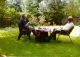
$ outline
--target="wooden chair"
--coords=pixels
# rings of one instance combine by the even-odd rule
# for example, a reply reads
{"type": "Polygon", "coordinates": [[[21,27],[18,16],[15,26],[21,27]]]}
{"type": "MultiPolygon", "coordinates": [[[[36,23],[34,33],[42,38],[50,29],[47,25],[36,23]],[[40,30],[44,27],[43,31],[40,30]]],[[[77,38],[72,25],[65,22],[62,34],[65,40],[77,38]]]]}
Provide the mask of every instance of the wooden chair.
{"type": "Polygon", "coordinates": [[[30,40],[30,36],[31,30],[30,32],[29,28],[23,26],[19,23],[18,22],[19,32],[18,41],[20,39],[22,35],[27,35],[29,38],[30,40]]]}
{"type": "Polygon", "coordinates": [[[62,30],[59,34],[57,40],[59,39],[60,35],[65,35],[69,36],[70,40],[72,41],[70,37],[70,34],[74,28],[73,26],[69,31],[65,32],[62,30]]]}

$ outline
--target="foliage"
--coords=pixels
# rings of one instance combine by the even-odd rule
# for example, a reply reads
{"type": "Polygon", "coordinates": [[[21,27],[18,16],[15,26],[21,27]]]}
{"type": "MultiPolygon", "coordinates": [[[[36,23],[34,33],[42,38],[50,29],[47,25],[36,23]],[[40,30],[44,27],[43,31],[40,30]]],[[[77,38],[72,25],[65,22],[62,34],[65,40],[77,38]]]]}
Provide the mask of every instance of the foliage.
{"type": "Polygon", "coordinates": [[[0,3],[0,23],[1,27],[2,25],[6,26],[10,26],[13,22],[13,24],[17,22],[15,21],[18,21],[20,18],[19,12],[13,7],[9,7],[11,6],[7,4],[7,0],[1,0],[0,3]]]}
{"type": "Polygon", "coordinates": [[[10,17],[10,18],[15,20],[20,19],[20,15],[19,12],[16,11],[15,8],[10,8],[8,7],[5,12],[4,18],[6,18],[10,17]]]}
{"type": "Polygon", "coordinates": [[[15,8],[18,12],[22,12],[22,7],[21,9],[22,1],[23,0],[9,0],[11,1],[6,1],[8,2],[8,6],[12,7],[10,8],[15,8]]]}
{"type": "Polygon", "coordinates": [[[20,16],[19,13],[19,12],[23,12],[28,13],[31,15],[39,17],[41,15],[45,16],[47,18],[49,18],[47,19],[53,21],[57,24],[61,24],[62,19],[67,16],[72,15],[74,17],[79,17],[80,15],[80,11],[79,13],[80,9],[80,0],[1,0],[0,3],[0,20],[6,18],[10,17],[11,19],[18,20],[20,16]],[[41,4],[43,1],[46,6],[44,8],[44,5],[40,5],[40,2],[41,4]],[[42,9],[40,9],[40,6],[41,6],[42,9]]]}
{"type": "Polygon", "coordinates": [[[80,0],[69,0],[67,4],[66,2],[66,5],[63,10],[64,10],[65,15],[67,16],[72,15],[75,23],[76,25],[80,23],[77,22],[78,18],[79,16],[80,18],[80,1],[79,3],[80,0]]]}
{"type": "Polygon", "coordinates": [[[6,5],[6,0],[1,0],[0,3],[0,19],[3,19],[5,13],[6,5]]]}
{"type": "Polygon", "coordinates": [[[56,24],[61,24],[61,22],[60,22],[63,18],[65,16],[63,11],[64,5],[64,3],[60,0],[51,0],[48,6],[48,10],[46,11],[44,11],[43,15],[45,15],[48,19],[52,19],[56,24]]]}
{"type": "Polygon", "coordinates": [[[79,10],[80,5],[78,0],[70,0],[69,3],[68,2],[64,8],[65,13],[67,16],[71,15],[75,17],[80,16],[80,12],[79,14],[80,8],[79,10]]]}
{"type": "Polygon", "coordinates": [[[27,5],[27,9],[30,14],[38,16],[36,15],[41,13],[39,13],[39,2],[40,4],[41,0],[28,0],[28,4],[25,5],[27,5]]]}

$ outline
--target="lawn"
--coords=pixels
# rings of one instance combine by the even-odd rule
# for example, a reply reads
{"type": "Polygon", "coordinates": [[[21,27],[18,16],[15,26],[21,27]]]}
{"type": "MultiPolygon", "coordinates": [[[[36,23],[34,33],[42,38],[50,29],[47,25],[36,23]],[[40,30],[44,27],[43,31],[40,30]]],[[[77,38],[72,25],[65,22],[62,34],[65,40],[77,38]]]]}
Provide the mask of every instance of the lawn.
{"type": "Polygon", "coordinates": [[[0,54],[3,54],[7,56],[8,57],[80,57],[80,41],[79,37],[74,39],[75,38],[71,37],[73,42],[71,42],[69,38],[67,37],[69,36],[62,36],[59,38],[60,39],[56,41],[52,40],[50,42],[42,43],[37,42],[34,40],[34,36],[32,34],[31,37],[32,40],[29,40],[25,37],[27,36],[22,36],[21,40],[18,41],[17,39],[18,35],[18,28],[10,28],[13,30],[7,29],[0,29],[0,54]]]}

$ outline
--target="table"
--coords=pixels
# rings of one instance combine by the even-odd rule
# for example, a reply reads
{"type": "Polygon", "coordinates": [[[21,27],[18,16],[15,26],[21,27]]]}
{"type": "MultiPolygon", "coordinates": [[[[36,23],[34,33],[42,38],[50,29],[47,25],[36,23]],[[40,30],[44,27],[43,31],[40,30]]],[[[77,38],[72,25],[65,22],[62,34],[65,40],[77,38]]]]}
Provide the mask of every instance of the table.
{"type": "Polygon", "coordinates": [[[49,30],[37,29],[36,31],[38,35],[38,36],[35,37],[35,40],[38,41],[43,42],[47,42],[51,40],[52,38],[48,35],[49,34],[47,33],[51,31],[49,30]]]}

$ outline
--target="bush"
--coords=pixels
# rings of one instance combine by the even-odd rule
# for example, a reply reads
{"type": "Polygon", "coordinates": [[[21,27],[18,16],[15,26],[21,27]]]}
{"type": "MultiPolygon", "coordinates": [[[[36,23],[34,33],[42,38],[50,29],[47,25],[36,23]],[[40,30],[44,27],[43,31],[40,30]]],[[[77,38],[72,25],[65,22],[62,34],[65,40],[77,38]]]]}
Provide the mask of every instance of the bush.
{"type": "Polygon", "coordinates": [[[5,10],[5,13],[4,18],[10,17],[12,19],[18,20],[20,17],[19,11],[18,13],[14,8],[9,8],[5,10]]]}

